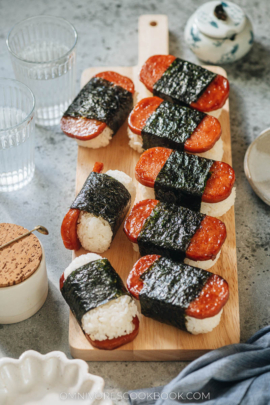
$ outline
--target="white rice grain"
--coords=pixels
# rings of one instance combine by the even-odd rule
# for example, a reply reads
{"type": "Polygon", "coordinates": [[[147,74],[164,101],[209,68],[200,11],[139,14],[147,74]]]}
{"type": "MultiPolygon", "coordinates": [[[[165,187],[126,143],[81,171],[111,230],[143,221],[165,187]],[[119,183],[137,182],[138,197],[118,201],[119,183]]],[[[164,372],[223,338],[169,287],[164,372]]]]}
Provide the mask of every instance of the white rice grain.
{"type": "Polygon", "coordinates": [[[187,331],[193,334],[194,335],[211,332],[220,322],[221,317],[223,310],[222,308],[219,313],[216,315],[212,317],[202,319],[198,319],[194,317],[188,316],[185,317],[185,324],[187,331]]]}
{"type": "Polygon", "coordinates": [[[184,259],[184,263],[194,267],[200,268],[206,270],[210,269],[211,267],[215,265],[219,258],[221,253],[221,251],[219,251],[219,252],[214,260],[198,261],[194,261],[187,258],[184,259]]]}
{"type": "Polygon", "coordinates": [[[128,126],[127,133],[130,140],[129,141],[129,146],[133,149],[139,153],[143,153],[144,149],[142,147],[142,136],[140,135],[138,135],[132,132],[130,128],[128,126]]]}
{"type": "Polygon", "coordinates": [[[85,332],[89,335],[92,340],[97,340],[101,341],[107,339],[112,339],[132,333],[135,329],[135,325],[132,321],[138,314],[137,306],[132,298],[126,295],[124,295],[107,303],[87,312],[82,318],[82,326],[85,332]]]}
{"type": "Polygon", "coordinates": [[[112,138],[113,132],[107,125],[104,130],[96,137],[92,139],[83,141],[81,140],[76,139],[78,145],[84,147],[95,149],[107,146],[112,138]]]}
{"type": "Polygon", "coordinates": [[[81,210],[77,224],[77,234],[81,244],[84,249],[91,252],[100,253],[104,252],[109,248],[112,241],[113,233],[111,227],[107,221],[101,217],[102,216],[97,217],[90,213],[81,210]]]}
{"type": "Polygon", "coordinates": [[[229,197],[223,201],[216,203],[206,203],[202,202],[201,207],[201,212],[207,215],[209,215],[215,217],[220,217],[222,216],[234,205],[236,196],[236,189],[234,186],[229,197]]]}
{"type": "Polygon", "coordinates": [[[214,160],[221,161],[223,156],[224,151],[223,146],[223,142],[221,138],[220,138],[211,149],[205,152],[201,153],[194,153],[195,155],[214,160]]]}
{"type": "Polygon", "coordinates": [[[148,187],[145,186],[140,183],[138,183],[138,201],[144,200],[147,199],[155,199],[155,193],[154,188],[148,187]]]}

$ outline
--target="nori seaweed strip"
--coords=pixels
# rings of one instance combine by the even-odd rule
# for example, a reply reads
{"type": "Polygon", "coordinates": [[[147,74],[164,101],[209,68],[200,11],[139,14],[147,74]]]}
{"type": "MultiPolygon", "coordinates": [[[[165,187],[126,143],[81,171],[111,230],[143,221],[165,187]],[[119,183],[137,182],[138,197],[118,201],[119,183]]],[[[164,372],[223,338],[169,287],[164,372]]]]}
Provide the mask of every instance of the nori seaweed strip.
{"type": "Polygon", "coordinates": [[[210,72],[210,71],[192,63],[176,58],[174,61],[163,74],[159,80],[153,85],[153,94],[169,101],[179,102],[189,106],[192,102],[196,102],[205,90],[209,84],[213,81],[217,74],[210,72]]]}
{"type": "Polygon", "coordinates": [[[196,299],[212,273],[204,270],[180,263],[176,263],[166,258],[162,257],[153,263],[149,269],[140,276],[144,284],[139,296],[141,307],[141,311],[143,315],[186,331],[185,320],[185,309],[187,309],[190,303],[196,299]]]}
{"type": "Polygon", "coordinates": [[[206,115],[206,114],[190,108],[171,103],[166,101],[163,101],[147,120],[143,129],[142,128],[143,149],[148,149],[155,146],[168,147],[184,151],[184,143],[191,135],[206,115]]]}
{"type": "Polygon", "coordinates": [[[183,206],[195,211],[200,211],[202,196],[208,179],[210,175],[209,171],[214,161],[194,155],[185,153],[186,152],[173,151],[162,168],[157,177],[154,184],[155,194],[156,199],[165,202],[183,206]]]}
{"type": "Polygon", "coordinates": [[[65,300],[79,323],[81,324],[81,320],[84,314],[93,309],[110,301],[118,298],[124,295],[130,295],[127,291],[121,279],[111,265],[108,259],[103,258],[86,264],[75,270],[68,276],[63,285],[61,292],[65,300]]]}
{"type": "Polygon", "coordinates": [[[114,135],[125,121],[133,106],[133,98],[132,93],[117,85],[102,78],[94,77],[86,84],[64,114],[64,116],[79,117],[83,117],[100,121],[106,123],[113,132],[114,135]]]}
{"type": "Polygon", "coordinates": [[[138,237],[138,243],[141,256],[152,254],[158,254],[172,259],[178,261],[183,261],[185,257],[185,253],[190,243],[191,239],[200,225],[205,215],[197,212],[192,211],[186,208],[177,206],[173,204],[168,204],[159,202],[146,220],[138,237]]]}
{"type": "Polygon", "coordinates": [[[114,235],[115,235],[118,229],[125,217],[129,209],[131,201],[131,196],[130,194],[123,184],[106,174],[91,172],[84,184],[81,190],[75,199],[71,206],[71,209],[78,209],[92,214],[97,217],[100,216],[107,221],[110,225],[114,235]]]}

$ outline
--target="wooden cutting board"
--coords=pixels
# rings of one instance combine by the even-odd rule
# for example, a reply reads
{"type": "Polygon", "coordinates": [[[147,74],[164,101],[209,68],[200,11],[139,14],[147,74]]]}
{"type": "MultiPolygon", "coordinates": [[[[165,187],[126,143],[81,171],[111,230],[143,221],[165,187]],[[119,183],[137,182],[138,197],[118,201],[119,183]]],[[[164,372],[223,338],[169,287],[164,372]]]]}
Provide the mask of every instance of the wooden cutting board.
{"type": "MultiPolygon", "coordinates": [[[[191,360],[210,350],[226,345],[239,342],[240,334],[237,271],[234,207],[222,217],[227,227],[227,239],[222,249],[221,256],[216,265],[211,268],[211,272],[219,274],[228,281],[230,289],[230,297],[222,316],[220,325],[210,333],[194,336],[170,326],[162,324],[144,316],[140,316],[140,333],[134,341],[113,351],[104,351],[93,348],[84,336],[74,316],[70,313],[69,339],[71,353],[73,357],[83,359],[87,361],[158,361],[191,360]]],[[[142,15],[139,20],[139,62],[137,67],[104,67],[87,69],[82,73],[81,86],[85,85],[95,73],[106,70],[112,70],[129,77],[133,80],[140,99],[150,95],[148,91],[138,79],[139,68],[149,56],[156,54],[169,54],[167,15],[142,15]]],[[[134,167],[140,155],[128,146],[127,122],[119,131],[107,147],[95,150],[81,147],[78,148],[78,155],[76,185],[76,195],[80,190],[83,184],[93,167],[95,161],[104,162],[104,171],[117,169],[123,171],[132,177],[137,185],[134,175],[134,167]]],[[[139,259],[139,254],[134,251],[131,244],[126,237],[121,226],[110,248],[103,256],[108,258],[115,269],[125,282],[133,264],[139,259]]],[[[229,113],[229,105],[228,100],[223,109],[212,114],[219,118],[222,128],[222,137],[224,144],[224,151],[223,160],[232,165],[231,143],[229,113]]],[[[210,66],[209,70],[226,76],[226,72],[222,68],[210,66]]],[[[74,254],[77,256],[86,252],[82,249],[74,254]]]]}

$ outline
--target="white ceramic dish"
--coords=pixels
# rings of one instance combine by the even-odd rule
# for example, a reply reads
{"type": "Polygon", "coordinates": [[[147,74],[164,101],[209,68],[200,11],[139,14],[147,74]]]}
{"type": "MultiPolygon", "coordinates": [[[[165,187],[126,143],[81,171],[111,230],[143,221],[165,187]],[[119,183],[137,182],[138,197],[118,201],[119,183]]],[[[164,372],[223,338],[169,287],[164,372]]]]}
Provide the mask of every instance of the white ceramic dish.
{"type": "Polygon", "coordinates": [[[43,355],[37,352],[31,350],[24,353],[19,359],[4,358],[0,360],[0,405],[74,405],[78,404],[89,405],[95,403],[95,405],[112,405],[112,401],[104,397],[104,380],[100,377],[88,373],[88,366],[83,360],[68,360],[64,353],[57,351],[43,355]]]}
{"type": "Polygon", "coordinates": [[[47,297],[48,291],[48,281],[46,267],[45,253],[42,244],[42,259],[38,268],[31,276],[21,283],[11,286],[0,288],[0,324],[9,324],[22,321],[34,315],[43,305],[47,297]]]}
{"type": "Polygon", "coordinates": [[[267,128],[253,141],[247,150],[245,155],[244,164],[244,168],[246,176],[250,184],[254,191],[266,204],[270,205],[270,128],[267,128]]]}

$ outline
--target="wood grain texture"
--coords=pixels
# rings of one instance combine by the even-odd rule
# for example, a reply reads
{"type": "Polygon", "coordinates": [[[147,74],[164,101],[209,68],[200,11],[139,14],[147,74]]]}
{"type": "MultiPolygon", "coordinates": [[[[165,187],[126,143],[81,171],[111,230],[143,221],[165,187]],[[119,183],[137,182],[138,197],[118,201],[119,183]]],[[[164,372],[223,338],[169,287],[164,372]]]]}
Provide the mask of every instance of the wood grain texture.
{"type": "MultiPolygon", "coordinates": [[[[220,325],[208,334],[194,336],[170,326],[159,323],[143,316],[140,317],[140,333],[134,341],[114,351],[104,351],[93,348],[84,336],[77,322],[70,312],[69,336],[70,350],[73,357],[83,359],[87,361],[157,361],[192,360],[208,351],[225,345],[239,342],[240,336],[236,249],[234,207],[222,217],[227,227],[227,239],[222,249],[221,257],[216,264],[209,271],[219,274],[228,281],[230,289],[230,298],[224,309],[220,325]]],[[[139,98],[145,97],[150,94],[138,80],[138,70],[140,65],[150,56],[157,53],[168,54],[168,28],[166,16],[147,15],[139,18],[139,66],[133,67],[115,67],[89,68],[83,72],[81,83],[82,87],[95,73],[105,70],[113,70],[129,77],[134,81],[136,90],[139,98]],[[157,22],[157,26],[148,24],[153,21],[157,22]]],[[[127,123],[125,123],[107,147],[96,150],[78,147],[78,156],[76,186],[76,194],[78,193],[96,161],[104,162],[104,171],[117,169],[123,171],[132,177],[137,185],[134,175],[134,167],[140,155],[128,146],[127,123]]],[[[113,266],[125,282],[133,265],[139,257],[126,237],[121,226],[110,248],[103,256],[108,258],[113,266]]],[[[232,165],[231,143],[229,113],[229,105],[228,100],[223,109],[212,114],[219,118],[222,128],[222,137],[224,144],[224,151],[223,160],[232,165]]],[[[227,74],[222,68],[210,66],[208,70],[225,75],[227,74]]],[[[75,256],[85,253],[82,248],[75,256]]]]}

